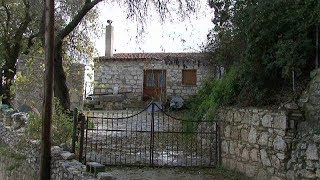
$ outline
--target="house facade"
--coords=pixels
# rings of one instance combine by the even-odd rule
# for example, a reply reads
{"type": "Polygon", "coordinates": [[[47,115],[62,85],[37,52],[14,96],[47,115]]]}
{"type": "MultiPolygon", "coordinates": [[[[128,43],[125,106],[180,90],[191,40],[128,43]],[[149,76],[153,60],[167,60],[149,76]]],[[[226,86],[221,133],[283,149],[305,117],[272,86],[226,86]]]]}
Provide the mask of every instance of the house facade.
{"type": "Polygon", "coordinates": [[[107,26],[106,35],[106,51],[105,56],[96,58],[94,62],[94,98],[100,100],[100,108],[104,108],[109,105],[101,105],[104,103],[115,101],[120,101],[125,104],[130,104],[134,102],[153,99],[164,101],[174,96],[179,96],[185,99],[196,94],[199,88],[207,79],[214,78],[215,74],[214,67],[208,59],[208,54],[204,53],[121,53],[113,54],[112,42],[113,38],[113,28],[111,25],[107,26]]]}
{"type": "Polygon", "coordinates": [[[127,101],[139,101],[153,99],[159,99],[164,100],[174,96],[179,96],[185,99],[196,94],[198,89],[199,89],[206,79],[214,78],[214,74],[213,67],[206,58],[206,54],[202,53],[123,53],[119,54],[114,54],[112,58],[106,57],[100,57],[95,60],[94,70],[94,94],[96,95],[107,96],[113,94],[120,94],[124,95],[127,101]]]}

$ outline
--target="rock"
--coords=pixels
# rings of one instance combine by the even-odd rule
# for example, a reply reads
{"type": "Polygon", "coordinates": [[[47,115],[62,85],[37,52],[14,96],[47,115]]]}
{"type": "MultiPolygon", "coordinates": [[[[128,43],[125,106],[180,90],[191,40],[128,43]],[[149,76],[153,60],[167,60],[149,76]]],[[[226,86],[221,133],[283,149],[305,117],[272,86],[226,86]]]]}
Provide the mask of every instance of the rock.
{"type": "Polygon", "coordinates": [[[285,159],[285,154],[281,153],[277,153],[276,156],[277,154],[278,159],[283,160],[285,159]]]}
{"type": "Polygon", "coordinates": [[[269,158],[265,149],[261,149],[260,151],[261,159],[262,164],[266,166],[271,166],[271,163],[269,158]]]}
{"type": "Polygon", "coordinates": [[[245,161],[249,160],[249,153],[247,149],[245,147],[242,152],[242,157],[245,161]]]}
{"type": "Polygon", "coordinates": [[[248,140],[248,133],[246,129],[242,129],[241,132],[241,137],[242,141],[247,142],[248,140]]]}
{"type": "Polygon", "coordinates": [[[252,149],[250,153],[251,160],[255,162],[259,161],[258,160],[258,150],[256,149],[252,149]]]}
{"type": "Polygon", "coordinates": [[[316,171],[316,177],[320,179],[320,169],[319,167],[316,171]]]}
{"type": "Polygon", "coordinates": [[[316,143],[320,143],[320,135],[315,134],[313,137],[314,142],[316,143]]]}
{"type": "Polygon", "coordinates": [[[68,152],[64,152],[60,154],[63,159],[66,160],[70,160],[75,159],[76,155],[73,153],[68,152]]]}
{"type": "Polygon", "coordinates": [[[277,176],[272,176],[270,180],[283,180],[283,179],[277,176]]]}
{"type": "Polygon", "coordinates": [[[286,149],[286,144],[282,137],[281,136],[278,136],[274,139],[273,146],[276,150],[282,151],[285,151],[286,149]]]}
{"type": "Polygon", "coordinates": [[[63,150],[63,149],[58,146],[53,146],[51,149],[51,153],[54,154],[61,154],[63,150]]]}
{"type": "Polygon", "coordinates": [[[254,114],[253,113],[252,118],[251,124],[257,126],[260,124],[260,118],[258,114],[254,114]]]}
{"type": "Polygon", "coordinates": [[[38,110],[34,107],[30,106],[26,104],[24,104],[18,107],[18,111],[20,112],[29,113],[27,114],[32,113],[33,113],[39,116],[40,116],[40,114],[38,110]]]}
{"type": "Polygon", "coordinates": [[[113,174],[105,172],[101,172],[97,174],[97,180],[115,180],[116,178],[111,175],[113,174]]]}
{"type": "Polygon", "coordinates": [[[27,122],[28,118],[27,114],[22,112],[18,112],[20,113],[15,113],[11,115],[11,117],[13,121],[13,129],[15,129],[15,130],[20,128],[24,126],[27,122]]]}
{"type": "Polygon", "coordinates": [[[65,151],[69,151],[70,153],[71,149],[70,147],[67,143],[63,143],[58,146],[60,147],[65,151]]]}
{"type": "Polygon", "coordinates": [[[274,118],[274,122],[273,127],[277,129],[280,129],[285,130],[287,127],[287,116],[277,116],[274,118]]]}
{"type": "Polygon", "coordinates": [[[262,121],[262,126],[267,127],[272,127],[272,121],[273,119],[271,115],[267,114],[263,116],[262,121]]]}
{"type": "Polygon", "coordinates": [[[226,126],[225,129],[224,133],[226,138],[229,138],[230,136],[231,131],[230,126],[226,126]]]}
{"type": "Polygon", "coordinates": [[[222,149],[221,147],[223,153],[229,153],[229,151],[228,142],[224,140],[223,140],[221,144],[222,149]]]}
{"type": "Polygon", "coordinates": [[[247,163],[246,167],[245,171],[246,170],[245,174],[250,177],[254,177],[257,173],[257,167],[253,165],[249,164],[248,165],[247,163]]]}
{"type": "Polygon", "coordinates": [[[96,162],[87,162],[86,167],[86,171],[92,173],[96,176],[99,172],[104,172],[105,170],[105,166],[96,162]]]}
{"type": "Polygon", "coordinates": [[[294,102],[289,102],[291,103],[287,103],[283,106],[287,109],[290,109],[295,110],[299,108],[297,104],[294,102]]]}
{"type": "Polygon", "coordinates": [[[269,136],[268,132],[262,132],[258,141],[259,145],[264,145],[264,146],[268,144],[268,140],[269,136]]]}
{"type": "Polygon", "coordinates": [[[317,150],[317,146],[314,144],[309,144],[307,149],[306,152],[306,158],[309,160],[317,160],[319,159],[317,150]]]}
{"type": "Polygon", "coordinates": [[[248,137],[248,141],[251,143],[256,143],[257,139],[257,132],[255,128],[251,127],[248,137]]]}
{"type": "Polygon", "coordinates": [[[174,109],[178,109],[182,108],[182,107],[184,104],[184,100],[179,96],[176,96],[172,97],[172,98],[170,102],[170,107],[174,109]]]}

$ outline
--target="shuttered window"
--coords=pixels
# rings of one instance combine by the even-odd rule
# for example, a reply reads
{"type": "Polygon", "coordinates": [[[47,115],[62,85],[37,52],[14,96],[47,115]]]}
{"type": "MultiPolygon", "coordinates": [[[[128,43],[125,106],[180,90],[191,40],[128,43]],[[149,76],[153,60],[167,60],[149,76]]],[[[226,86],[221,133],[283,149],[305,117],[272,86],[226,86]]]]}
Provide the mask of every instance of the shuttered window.
{"type": "Polygon", "coordinates": [[[196,86],[196,80],[197,82],[196,74],[196,70],[194,69],[187,69],[189,70],[184,69],[186,70],[182,70],[182,85],[196,86]]]}

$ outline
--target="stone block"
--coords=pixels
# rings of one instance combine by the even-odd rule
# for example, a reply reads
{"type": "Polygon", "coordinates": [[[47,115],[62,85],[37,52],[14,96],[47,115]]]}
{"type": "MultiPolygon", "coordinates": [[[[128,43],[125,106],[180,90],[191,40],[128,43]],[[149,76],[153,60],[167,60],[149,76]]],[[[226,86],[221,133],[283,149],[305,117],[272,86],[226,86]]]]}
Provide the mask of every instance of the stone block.
{"type": "Polygon", "coordinates": [[[228,154],[229,153],[229,149],[228,142],[229,141],[223,140],[221,144],[221,148],[222,152],[228,154]]]}
{"type": "Polygon", "coordinates": [[[241,140],[245,142],[249,141],[248,140],[248,131],[245,129],[241,129],[241,140]]]}
{"type": "Polygon", "coordinates": [[[261,149],[260,151],[261,159],[262,164],[266,166],[271,166],[271,163],[267,153],[265,149],[261,149]]]}
{"type": "Polygon", "coordinates": [[[279,160],[284,160],[285,158],[285,154],[283,153],[278,153],[276,154],[279,160]]]}
{"type": "Polygon", "coordinates": [[[276,168],[277,169],[279,169],[281,166],[280,160],[276,157],[278,156],[273,155],[272,154],[271,159],[272,166],[276,168]]]}
{"type": "Polygon", "coordinates": [[[284,179],[277,176],[272,176],[270,180],[284,180],[284,179]]]}
{"type": "Polygon", "coordinates": [[[282,137],[280,136],[278,136],[274,139],[273,144],[274,149],[281,151],[285,151],[286,149],[286,144],[282,137]]]}
{"type": "Polygon", "coordinates": [[[287,116],[277,116],[273,118],[275,119],[274,120],[273,127],[279,129],[285,130],[287,127],[287,116]]]}
{"type": "Polygon", "coordinates": [[[68,152],[64,152],[60,154],[63,159],[66,160],[70,160],[75,159],[76,155],[73,153],[68,152]]]}
{"type": "Polygon", "coordinates": [[[262,126],[265,127],[272,127],[272,125],[273,117],[271,115],[267,114],[265,115],[264,115],[261,122],[262,122],[262,126]]]}
{"type": "Polygon", "coordinates": [[[319,180],[320,178],[320,169],[319,167],[316,171],[316,176],[319,180]]]}
{"type": "Polygon", "coordinates": [[[234,115],[232,110],[230,110],[227,112],[227,116],[226,120],[229,122],[233,122],[233,120],[234,116],[232,115],[234,115]]]}
{"type": "Polygon", "coordinates": [[[97,174],[97,180],[116,180],[116,178],[111,175],[113,174],[105,172],[101,172],[97,174]]]}
{"type": "Polygon", "coordinates": [[[259,153],[258,149],[252,149],[250,153],[250,157],[252,161],[257,162],[258,160],[258,151],[259,153]]]}
{"type": "Polygon", "coordinates": [[[86,171],[94,174],[95,178],[99,172],[104,172],[105,170],[105,166],[96,162],[87,162],[86,167],[86,171]]]}
{"type": "Polygon", "coordinates": [[[256,143],[257,139],[257,132],[255,128],[251,127],[248,137],[248,141],[251,143],[256,143]]]}
{"type": "Polygon", "coordinates": [[[232,128],[231,134],[231,138],[234,140],[239,140],[239,130],[235,127],[236,128],[232,128]]]}
{"type": "Polygon", "coordinates": [[[237,162],[236,167],[236,169],[238,172],[245,173],[245,167],[243,163],[241,162],[237,162]]]}
{"type": "Polygon", "coordinates": [[[232,141],[230,141],[229,146],[229,152],[231,155],[235,154],[235,143],[232,141]]]}
{"type": "Polygon", "coordinates": [[[258,144],[264,146],[266,146],[268,143],[269,133],[267,132],[262,132],[258,141],[258,144]]]}
{"type": "Polygon", "coordinates": [[[247,164],[246,166],[246,170],[245,174],[249,177],[253,177],[256,176],[257,172],[257,166],[251,164],[247,164]]]}
{"type": "Polygon", "coordinates": [[[247,149],[245,147],[242,152],[242,155],[241,155],[243,159],[243,160],[248,161],[249,159],[249,153],[247,149]]]}
{"type": "Polygon", "coordinates": [[[317,144],[309,144],[307,149],[306,152],[306,156],[307,160],[319,160],[318,153],[318,151],[317,153],[318,149],[316,145],[317,144]]]}
{"type": "Polygon", "coordinates": [[[228,138],[230,137],[231,129],[231,127],[230,126],[226,126],[224,132],[225,137],[228,138]]]}
{"type": "Polygon", "coordinates": [[[253,114],[251,120],[251,124],[255,126],[258,126],[260,123],[260,118],[258,114],[253,114]]]}

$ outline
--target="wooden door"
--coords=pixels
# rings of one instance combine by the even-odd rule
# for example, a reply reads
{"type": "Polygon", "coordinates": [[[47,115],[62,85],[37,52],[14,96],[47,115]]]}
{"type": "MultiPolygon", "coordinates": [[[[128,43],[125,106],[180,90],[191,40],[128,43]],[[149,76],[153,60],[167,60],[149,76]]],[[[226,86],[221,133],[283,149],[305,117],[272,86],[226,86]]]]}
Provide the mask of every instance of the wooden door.
{"type": "Polygon", "coordinates": [[[150,69],[152,70],[145,70],[144,73],[143,93],[143,99],[146,100],[151,99],[155,99],[159,100],[161,96],[161,95],[166,93],[166,70],[156,70],[150,69]]]}

